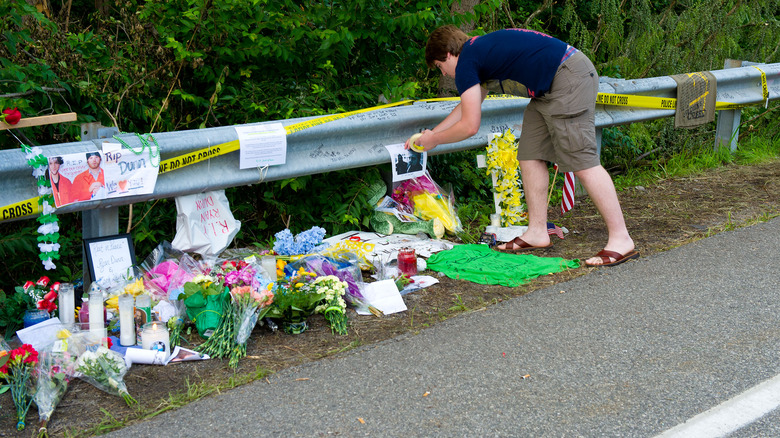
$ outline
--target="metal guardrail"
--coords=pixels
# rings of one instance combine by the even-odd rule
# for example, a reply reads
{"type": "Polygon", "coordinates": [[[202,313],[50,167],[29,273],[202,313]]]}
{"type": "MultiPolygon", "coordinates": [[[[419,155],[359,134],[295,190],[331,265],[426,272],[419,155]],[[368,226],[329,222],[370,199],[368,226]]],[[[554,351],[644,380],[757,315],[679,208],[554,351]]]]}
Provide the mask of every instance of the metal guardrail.
{"type": "MultiPolygon", "coordinates": [[[[389,163],[391,159],[383,145],[404,142],[411,134],[438,124],[458,102],[454,101],[438,102],[417,102],[411,105],[366,112],[312,127],[288,136],[286,164],[260,169],[239,169],[239,152],[234,152],[159,175],[153,194],[71,204],[58,209],[58,213],[105,209],[108,222],[116,220],[116,206],[213,190],[278,180],[300,176],[389,163]]],[[[717,100],[738,104],[764,104],[766,100],[762,90],[762,70],[765,75],[769,100],[780,99],[780,64],[761,64],[760,69],[745,67],[711,71],[717,80],[717,100]]],[[[508,128],[519,129],[522,122],[522,113],[529,100],[518,98],[486,100],[483,105],[481,130],[474,136],[461,142],[438,146],[430,155],[437,155],[485,146],[488,133],[502,132],[508,128]]],[[[35,180],[20,149],[0,151],[0,207],[37,196],[35,180]]],[[[166,159],[238,139],[234,126],[153,134],[160,146],[161,159],[166,159]]],[[[672,98],[676,96],[676,83],[670,76],[635,80],[601,79],[600,93],[611,93],[672,98]]],[[[596,126],[601,128],[673,116],[674,110],[597,105],[596,126]]],[[[44,155],[50,156],[70,154],[99,149],[103,139],[41,146],[44,155]]],[[[121,134],[120,138],[135,148],[142,146],[134,134],[121,134]]],[[[113,227],[108,226],[108,232],[88,230],[85,222],[85,237],[109,234],[113,227]]],[[[285,126],[308,119],[288,119],[280,122],[285,126]]],[[[727,135],[733,138],[733,129],[738,128],[738,122],[727,135]]]]}

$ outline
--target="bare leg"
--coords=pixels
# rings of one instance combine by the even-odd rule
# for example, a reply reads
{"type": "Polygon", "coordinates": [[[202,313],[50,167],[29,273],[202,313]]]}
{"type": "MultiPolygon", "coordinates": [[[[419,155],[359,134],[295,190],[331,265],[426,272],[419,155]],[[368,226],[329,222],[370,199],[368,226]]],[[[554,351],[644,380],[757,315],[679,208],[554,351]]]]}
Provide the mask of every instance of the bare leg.
{"type": "MultiPolygon", "coordinates": [[[[604,249],[624,254],[632,251],[635,247],[626,227],[624,218],[611,177],[602,165],[590,168],[575,173],[587,191],[606,224],[608,232],[608,241],[604,249]]],[[[589,264],[601,264],[602,260],[598,257],[593,257],[585,261],[589,264]]]]}
{"type": "MultiPolygon", "coordinates": [[[[546,161],[538,160],[520,160],[520,164],[524,195],[527,202],[529,222],[528,229],[521,237],[527,244],[534,246],[546,246],[550,244],[550,238],[547,232],[547,192],[549,177],[546,161]]],[[[503,244],[498,246],[499,249],[505,249],[506,245],[503,244]]]]}

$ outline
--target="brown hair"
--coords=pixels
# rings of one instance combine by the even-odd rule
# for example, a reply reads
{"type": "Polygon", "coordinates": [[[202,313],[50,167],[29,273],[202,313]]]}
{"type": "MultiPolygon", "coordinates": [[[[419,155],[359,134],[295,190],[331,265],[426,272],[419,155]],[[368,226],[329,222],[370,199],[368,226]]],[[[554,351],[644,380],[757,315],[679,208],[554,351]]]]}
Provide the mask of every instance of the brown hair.
{"type": "Polygon", "coordinates": [[[426,46],[425,59],[428,67],[432,69],[436,68],[434,62],[439,61],[441,62],[446,61],[448,52],[458,57],[465,42],[469,39],[468,35],[453,25],[447,25],[438,28],[431,33],[426,46]]]}

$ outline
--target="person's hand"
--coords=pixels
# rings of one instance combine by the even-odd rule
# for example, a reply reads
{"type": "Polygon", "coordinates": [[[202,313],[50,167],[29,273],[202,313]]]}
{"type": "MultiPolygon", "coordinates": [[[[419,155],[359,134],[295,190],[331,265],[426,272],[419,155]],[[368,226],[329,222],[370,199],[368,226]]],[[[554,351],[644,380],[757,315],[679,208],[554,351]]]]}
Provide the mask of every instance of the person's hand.
{"type": "Polygon", "coordinates": [[[433,139],[434,131],[427,129],[421,133],[412,135],[405,143],[404,148],[409,150],[413,143],[417,145],[417,146],[422,147],[424,151],[429,151],[437,146],[433,139]]]}

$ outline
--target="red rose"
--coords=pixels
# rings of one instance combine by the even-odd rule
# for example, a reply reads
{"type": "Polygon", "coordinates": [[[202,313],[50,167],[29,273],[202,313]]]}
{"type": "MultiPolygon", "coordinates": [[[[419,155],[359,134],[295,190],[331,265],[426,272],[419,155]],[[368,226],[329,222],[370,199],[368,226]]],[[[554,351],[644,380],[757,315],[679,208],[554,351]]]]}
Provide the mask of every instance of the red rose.
{"type": "Polygon", "coordinates": [[[110,337],[105,337],[104,340],[106,344],[109,349],[113,346],[113,343],[110,337]]]}
{"type": "Polygon", "coordinates": [[[23,285],[23,289],[26,291],[31,288],[35,286],[35,282],[34,284],[32,281],[28,281],[23,285]]]}
{"type": "Polygon", "coordinates": [[[44,276],[43,276],[39,278],[39,280],[35,283],[38,285],[42,287],[46,287],[49,284],[50,280],[48,277],[44,276]]]}
{"type": "Polygon", "coordinates": [[[57,291],[53,289],[51,290],[45,295],[44,295],[43,299],[47,301],[52,302],[57,298],[57,291]]]}
{"type": "Polygon", "coordinates": [[[60,287],[60,282],[53,282],[51,286],[51,290],[58,292],[60,287]]]}
{"type": "Polygon", "coordinates": [[[10,125],[14,125],[18,123],[21,119],[21,114],[17,108],[9,109],[11,108],[3,110],[4,117],[3,118],[6,123],[10,125]]]}

